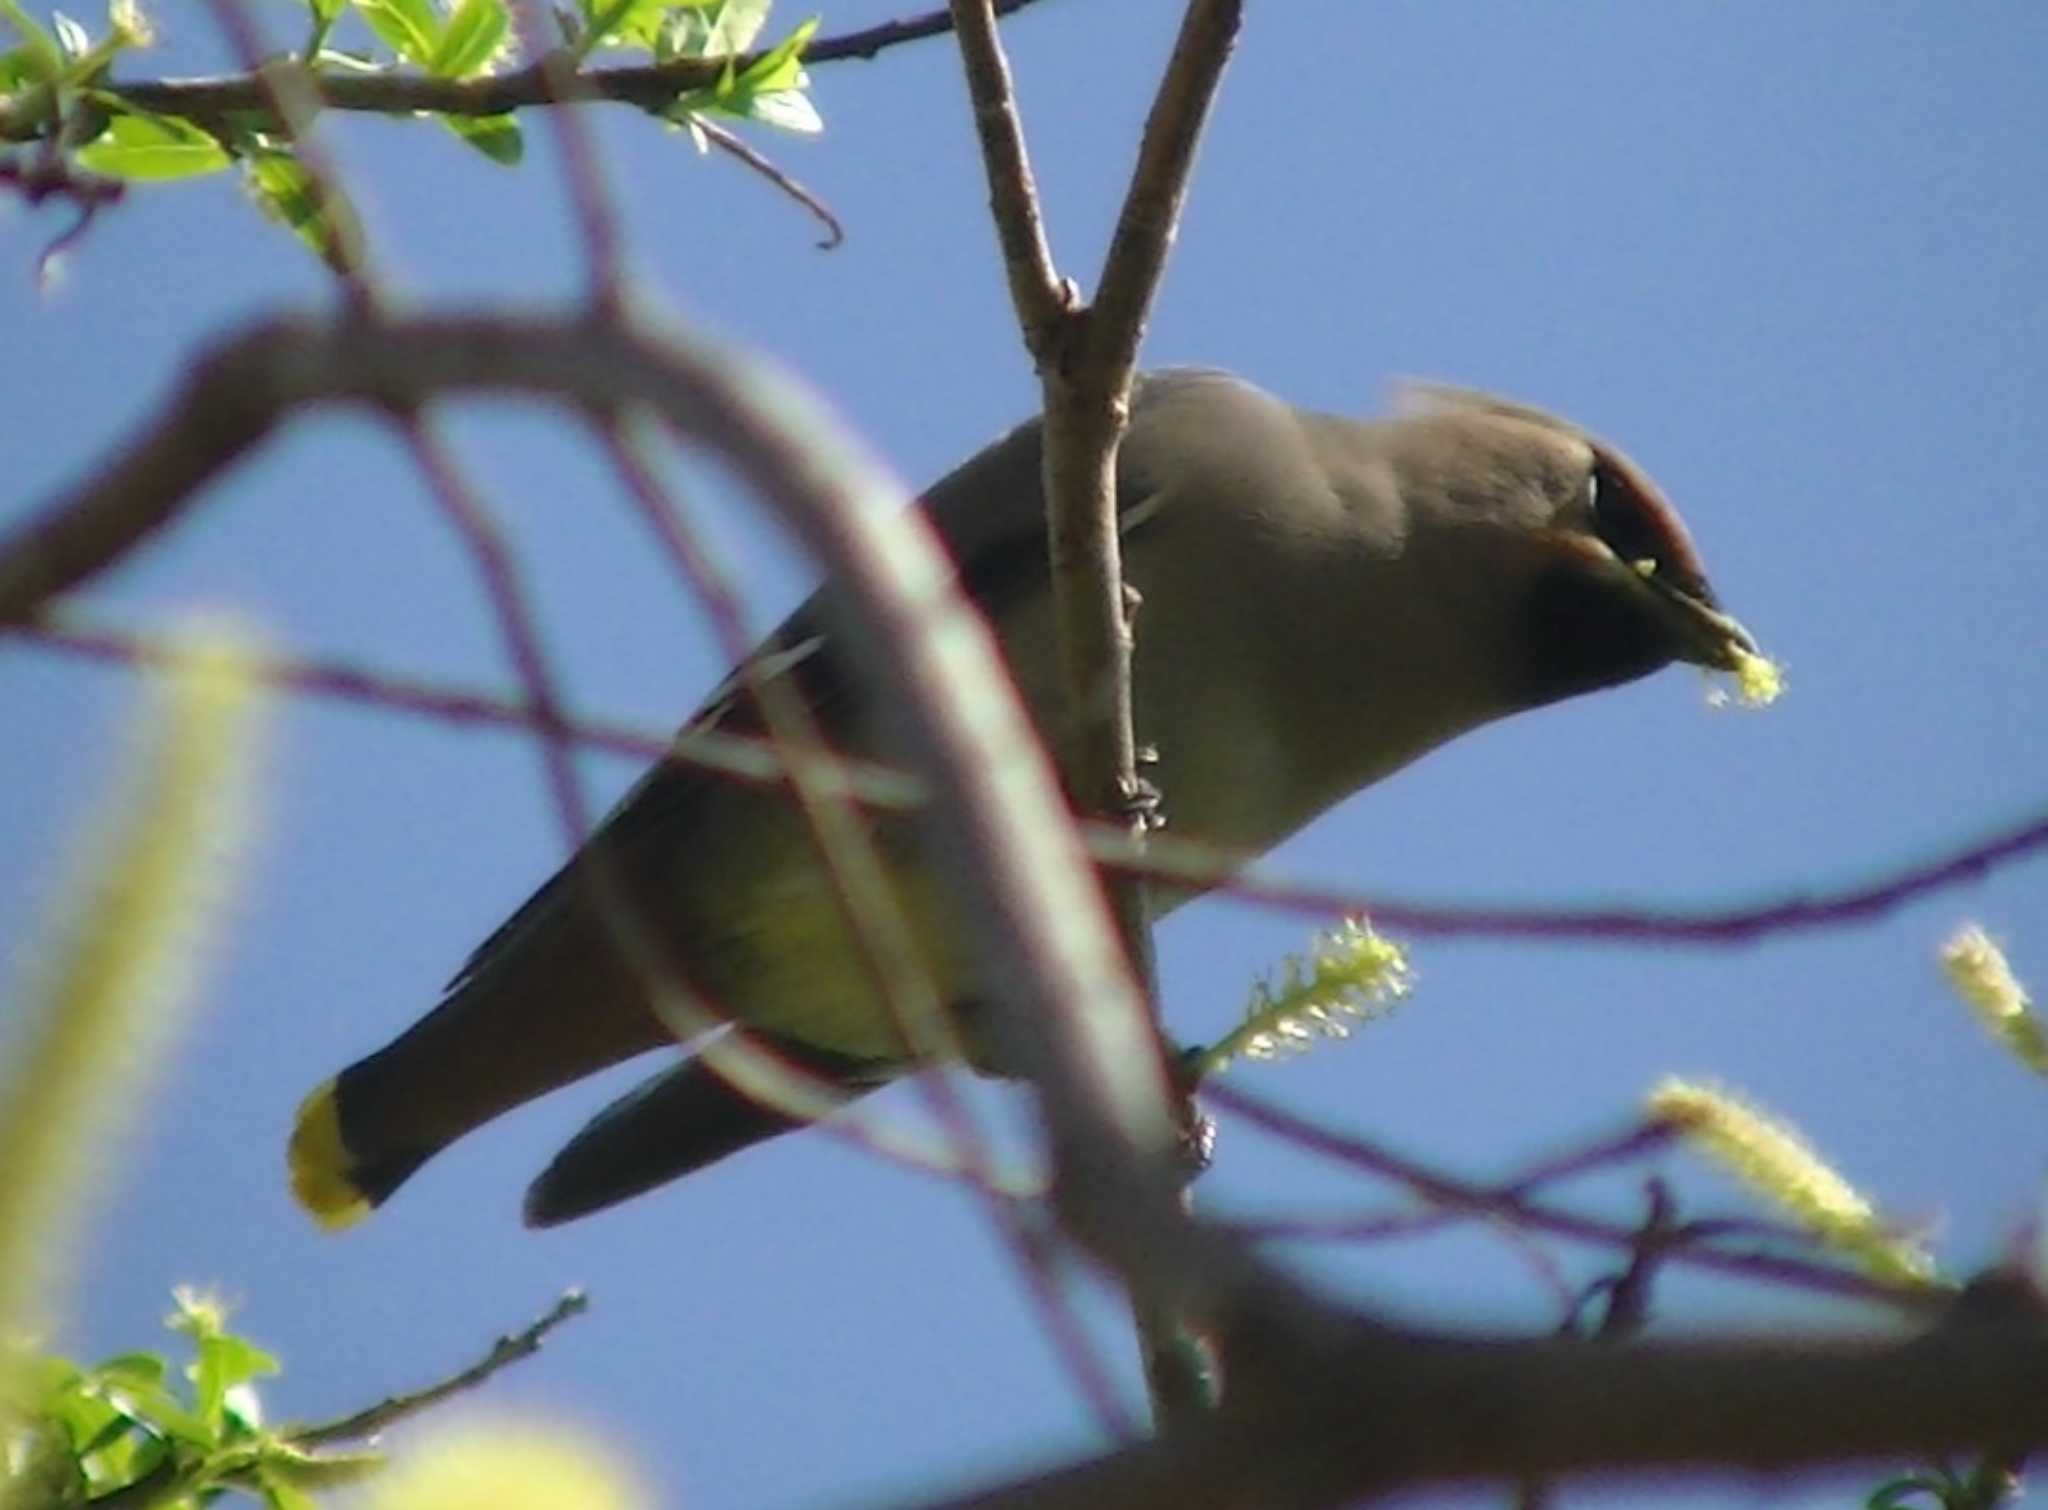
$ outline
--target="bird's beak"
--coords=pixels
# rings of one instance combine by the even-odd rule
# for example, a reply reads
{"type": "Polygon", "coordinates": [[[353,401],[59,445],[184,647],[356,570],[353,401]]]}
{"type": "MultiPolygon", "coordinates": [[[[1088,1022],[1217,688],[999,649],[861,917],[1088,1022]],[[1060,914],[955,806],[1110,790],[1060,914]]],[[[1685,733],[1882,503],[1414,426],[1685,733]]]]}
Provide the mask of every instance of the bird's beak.
{"type": "Polygon", "coordinates": [[[1744,660],[1762,655],[1755,639],[1736,619],[1679,586],[1649,561],[1626,561],[1596,537],[1577,531],[1554,535],[1555,545],[1579,557],[1584,567],[1615,579],[1620,590],[1640,593],[1646,606],[1670,631],[1680,659],[1710,669],[1738,674],[1744,660]]]}
{"type": "Polygon", "coordinates": [[[1648,596],[1654,610],[1671,628],[1683,659],[1706,668],[1737,673],[1744,657],[1755,657],[1761,653],[1755,640],[1739,621],[1693,596],[1654,572],[1627,566],[1648,596]]]}

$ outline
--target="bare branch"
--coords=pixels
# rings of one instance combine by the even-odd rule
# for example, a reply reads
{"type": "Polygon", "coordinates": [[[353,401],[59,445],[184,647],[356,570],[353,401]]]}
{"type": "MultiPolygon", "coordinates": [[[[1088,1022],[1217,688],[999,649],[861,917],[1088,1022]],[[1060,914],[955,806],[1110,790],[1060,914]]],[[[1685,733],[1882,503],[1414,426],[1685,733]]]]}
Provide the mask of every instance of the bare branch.
{"type": "Polygon", "coordinates": [[[1114,390],[1127,391],[1143,333],[1185,201],[1196,149],[1242,21],[1242,0],[1192,0],[1143,133],[1138,161],[1103,268],[1091,313],[1091,355],[1103,364],[1102,381],[1114,390]]]}
{"type": "MultiPolygon", "coordinates": [[[[1202,1093],[1220,1106],[1297,1145],[1402,1186],[1440,1210],[1499,1220],[1521,1229],[1626,1252],[1639,1247],[1640,1231],[1630,1225],[1582,1215],[1537,1201],[1533,1193],[1539,1185],[1580,1165],[1541,1166],[1497,1186],[1464,1180],[1422,1165],[1351,1131],[1339,1131],[1212,1081],[1202,1093]]],[[[1948,1304],[1946,1291],[1886,1284],[1857,1271],[1779,1254],[1710,1247],[1697,1239],[1716,1235],[1716,1228],[1693,1223],[1685,1229],[1686,1245],[1672,1247],[1665,1257],[1714,1271],[1791,1283],[1809,1290],[1880,1304],[1905,1314],[1918,1314],[1948,1304]]],[[[1425,1213],[1420,1220],[1243,1225],[1237,1231],[1267,1239],[1342,1240],[1436,1225],[1425,1213]]],[[[1637,1146],[1651,1146],[1648,1136],[1599,1145],[1584,1156],[1589,1160],[1617,1157],[1637,1146]]]]}
{"type": "MultiPolygon", "coordinates": [[[[435,684],[333,659],[270,656],[254,658],[252,676],[270,686],[296,693],[439,720],[457,726],[497,728],[531,735],[540,732],[537,718],[530,706],[471,689],[435,684]]],[[[580,748],[643,762],[674,761],[758,785],[785,786],[789,779],[771,745],[756,737],[702,729],[669,735],[563,713],[560,732],[580,748]]],[[[62,623],[42,619],[11,630],[23,641],[109,663],[143,666],[169,664],[185,654],[174,639],[80,625],[67,617],[62,623]]],[[[923,786],[901,772],[841,755],[831,763],[852,794],[870,808],[907,812],[923,803],[923,786]]]]}
{"type": "MultiPolygon", "coordinates": [[[[624,265],[618,216],[607,186],[605,171],[589,127],[577,110],[559,107],[547,113],[563,158],[563,175],[583,248],[590,302],[595,310],[618,313],[624,294],[624,265]]],[[[526,55],[533,59],[553,102],[563,106],[577,91],[577,67],[573,56],[557,47],[557,26],[542,0],[514,0],[513,13],[526,55]]]]}
{"type": "Polygon", "coordinates": [[[836,215],[822,199],[737,135],[707,118],[700,117],[692,123],[708,142],[734,157],[812,213],[826,227],[826,238],[817,245],[824,250],[834,250],[845,238],[844,228],[836,215]]]}
{"type": "Polygon", "coordinates": [[[407,410],[397,421],[433,496],[474,561],[508,655],[535,718],[550,793],[567,848],[572,854],[590,832],[591,812],[566,734],[559,686],[548,661],[537,619],[517,562],[491,514],[460,471],[440,436],[421,413],[407,410]]]}
{"type": "Polygon", "coordinates": [[[1579,1340],[1500,1342],[1356,1331],[1334,1322],[1321,1347],[1264,1388],[1240,1387],[1200,1431],[1180,1433],[988,1493],[945,1502],[962,1510],[1051,1510],[1101,1505],[1207,1510],[1336,1505],[1415,1485],[1525,1479],[1601,1470],[1735,1469],[1746,1473],[1858,1463],[1882,1456],[2006,1448],[2048,1441],[2048,1332],[2037,1313],[2017,1307],[1990,1325],[1958,1321],[1904,1343],[1835,1340],[1657,1343],[1618,1347],[1579,1340]]]}
{"type": "MultiPolygon", "coordinates": [[[[1480,906],[1428,903],[1301,885],[1266,876],[1243,874],[1217,882],[1218,891],[1262,906],[1324,919],[1367,914],[1389,931],[1435,936],[1520,938],[1534,941],[1734,946],[1778,935],[1867,923],[1936,892],[1986,880],[1995,871],[2048,852],[2048,812],[2034,812],[1925,861],[1899,865],[1870,880],[1829,890],[1804,889],[1774,900],[1715,908],[1480,906]]],[[[1156,842],[1142,866],[1154,875],[1218,876],[1218,857],[1156,842]]]]}
{"type": "Polygon", "coordinates": [[[1061,279],[1054,264],[1040,209],[1009,70],[995,26],[995,8],[986,0],[954,0],[952,11],[990,191],[990,206],[1024,343],[1042,372],[1056,365],[1065,322],[1076,304],[1077,293],[1061,279]]]}
{"type": "MultiPolygon", "coordinates": [[[[2048,815],[2031,814],[1928,860],[1880,868],[1872,880],[1831,889],[1807,888],[1789,899],[1717,908],[1507,908],[1419,902],[1296,882],[1257,872],[1231,875],[1232,858],[1171,836],[1153,835],[1139,854],[1121,825],[1090,823],[1084,832],[1092,856],[1110,870],[1214,887],[1220,895],[1313,919],[1368,915],[1398,930],[1446,938],[1499,937],[1554,943],[1599,942],[1625,946],[1731,947],[1752,944],[1777,934],[1856,926],[1945,890],[1976,882],[2048,851],[2048,815]]],[[[470,689],[438,685],[332,660],[278,658],[265,662],[260,675],[284,689],[467,725],[535,732],[534,714],[524,706],[470,689]]],[[[672,759],[757,783],[782,784],[785,779],[763,742],[745,736],[693,733],[672,738],[588,718],[568,718],[564,732],[577,743],[602,752],[643,760],[672,759]]],[[[18,622],[12,631],[31,642],[109,662],[159,663],[176,653],[147,635],[80,625],[68,620],[18,622]]],[[[922,783],[884,766],[841,761],[855,794],[869,807],[902,810],[923,800],[922,783]]],[[[0,551],[0,584],[16,575],[0,551]]]]}
{"type": "Polygon", "coordinates": [[[387,1399],[349,1416],[328,1423],[291,1430],[285,1435],[292,1446],[307,1449],[372,1438],[388,1427],[480,1385],[505,1368],[538,1352],[548,1334],[564,1322],[588,1310],[588,1299],[581,1290],[569,1289],[547,1312],[519,1332],[499,1337],[483,1359],[445,1380],[421,1390],[387,1399]]]}
{"type": "MultiPolygon", "coordinates": [[[[1143,846],[1155,795],[1141,782],[1132,712],[1132,615],[1138,605],[1123,582],[1116,493],[1116,454],[1128,416],[1138,346],[1192,163],[1193,148],[1237,26],[1238,0],[1193,0],[1147,126],[1140,161],[1105,268],[1106,303],[1085,309],[1053,264],[995,17],[986,0],[954,0],[953,10],[990,191],[990,202],[1022,337],[1040,377],[1043,396],[1043,462],[1052,591],[1064,710],[1058,753],[1066,785],[1083,817],[1123,822],[1132,845],[1143,846]]],[[[1155,1414],[1164,1425],[1207,1407],[1216,1391],[1214,1360],[1162,1294],[1140,1285],[1134,1292],[1135,1319],[1155,1414]]],[[[1129,876],[1108,890],[1127,959],[1155,1013],[1157,995],[1148,903],[1142,878],[1129,876]]],[[[1096,1053],[1136,1065],[1149,1053],[1163,1071],[1168,1055],[1156,1023],[1121,1023],[1101,1015],[1096,1053]]],[[[1182,1148],[1180,1205],[1206,1151],[1207,1139],[1192,1101],[1183,1094],[1173,1099],[1182,1148]]],[[[1086,1151],[1061,1144],[1063,1128],[1051,1127],[1061,1181],[1086,1151]]]]}

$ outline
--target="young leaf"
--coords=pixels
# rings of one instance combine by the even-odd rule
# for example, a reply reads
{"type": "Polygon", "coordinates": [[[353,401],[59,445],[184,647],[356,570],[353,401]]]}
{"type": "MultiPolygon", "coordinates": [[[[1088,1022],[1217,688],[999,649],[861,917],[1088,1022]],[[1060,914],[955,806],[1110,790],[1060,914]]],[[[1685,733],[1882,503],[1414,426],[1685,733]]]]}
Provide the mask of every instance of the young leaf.
{"type": "Polygon", "coordinates": [[[44,67],[45,55],[35,49],[23,46],[0,53],[0,97],[10,96],[46,79],[49,75],[44,67]]]}
{"type": "Polygon", "coordinates": [[[126,1418],[155,1436],[168,1437],[204,1449],[212,1448],[219,1435],[211,1420],[194,1415],[181,1400],[166,1387],[124,1383],[109,1383],[102,1391],[102,1397],[126,1418]]]}
{"type": "Polygon", "coordinates": [[[374,33],[405,60],[427,67],[434,54],[444,25],[431,0],[355,0],[356,8],[374,33]]]}
{"type": "Polygon", "coordinates": [[[222,1427],[230,1391],[258,1375],[276,1373],[280,1367],[273,1357],[232,1332],[197,1337],[197,1360],[188,1370],[195,1383],[199,1410],[206,1421],[218,1431],[222,1427]]]}
{"type": "Polygon", "coordinates": [[[748,112],[751,118],[777,128],[803,134],[820,134],[824,128],[824,123],[808,95],[799,89],[769,91],[752,98],[748,112]]]}
{"type": "Polygon", "coordinates": [[[113,1356],[96,1365],[92,1373],[100,1378],[161,1385],[168,1375],[168,1363],[161,1355],[143,1352],[132,1352],[113,1356]]]}
{"type": "Polygon", "coordinates": [[[482,117],[443,115],[439,118],[453,133],[494,161],[506,166],[517,166],[523,158],[523,135],[515,117],[509,113],[482,117]]]}
{"type": "Polygon", "coordinates": [[[24,78],[33,81],[53,80],[62,70],[63,57],[55,39],[28,12],[17,0],[0,0],[0,21],[13,29],[19,36],[21,45],[18,51],[27,55],[24,61],[24,78]]]}
{"type": "Polygon", "coordinates": [[[432,57],[426,65],[427,70],[439,76],[461,78],[486,70],[505,40],[510,25],[503,0],[460,0],[447,22],[432,57]]]}
{"type": "Polygon", "coordinates": [[[584,0],[585,28],[575,45],[580,57],[601,46],[632,48],[654,51],[660,41],[673,0],[584,0]]]}
{"type": "Polygon", "coordinates": [[[68,60],[74,60],[84,56],[91,51],[92,44],[90,36],[81,24],[61,11],[53,11],[52,16],[52,26],[59,46],[68,60]]]}
{"type": "Polygon", "coordinates": [[[752,93],[801,88],[805,82],[800,56],[821,23],[815,15],[799,25],[788,37],[757,59],[739,76],[738,84],[752,93]]]}
{"type": "Polygon", "coordinates": [[[773,0],[723,0],[719,5],[705,8],[713,11],[709,18],[709,26],[702,40],[701,55],[711,57],[743,53],[751,46],[767,19],[773,0]]]}
{"type": "Polygon", "coordinates": [[[77,161],[88,170],[117,178],[148,181],[167,181],[220,171],[230,164],[229,154],[215,138],[191,122],[175,116],[139,114],[116,115],[96,140],[77,151],[77,161]]]}
{"type": "Polygon", "coordinates": [[[288,227],[331,266],[340,257],[335,225],[321,207],[319,192],[303,167],[290,153],[274,150],[257,151],[244,160],[244,183],[262,210],[288,227]]]}

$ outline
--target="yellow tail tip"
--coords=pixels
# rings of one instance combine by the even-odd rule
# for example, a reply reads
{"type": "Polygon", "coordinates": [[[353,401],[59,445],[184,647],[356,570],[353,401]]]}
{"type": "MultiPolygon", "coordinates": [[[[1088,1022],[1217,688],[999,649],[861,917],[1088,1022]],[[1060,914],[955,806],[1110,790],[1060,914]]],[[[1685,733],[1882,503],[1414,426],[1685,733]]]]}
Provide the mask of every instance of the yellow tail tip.
{"type": "Polygon", "coordinates": [[[370,1201],[352,1178],[354,1162],[342,1138],[334,1078],[316,1087],[300,1105],[288,1148],[288,1165],[291,1187],[296,1200],[323,1229],[336,1232],[357,1223],[373,1209],[370,1201]]]}

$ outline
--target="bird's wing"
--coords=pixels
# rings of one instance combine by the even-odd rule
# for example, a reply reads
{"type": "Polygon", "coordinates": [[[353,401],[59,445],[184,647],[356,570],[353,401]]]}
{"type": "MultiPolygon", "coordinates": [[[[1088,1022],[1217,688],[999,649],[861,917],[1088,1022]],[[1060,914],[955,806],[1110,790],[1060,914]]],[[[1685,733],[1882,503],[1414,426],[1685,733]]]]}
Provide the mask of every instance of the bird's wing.
{"type": "MultiPolygon", "coordinates": [[[[1042,452],[1039,423],[1033,419],[980,452],[930,488],[918,503],[954,562],[964,591],[985,617],[999,623],[1009,605],[1047,591],[1049,570],[1040,474],[1042,452]]],[[[832,622],[845,612],[825,587],[792,613],[745,664],[728,674],[682,728],[685,735],[709,732],[757,736],[767,732],[749,688],[758,677],[781,681],[798,692],[830,744],[851,753],[877,755],[859,698],[862,670],[832,622]]],[[[636,875],[656,873],[690,848],[701,802],[732,778],[675,760],[649,770],[607,815],[589,842],[604,846],[631,886],[636,875]]],[[[1135,444],[1127,443],[1119,468],[1119,530],[1127,540],[1152,527],[1171,491],[1169,469],[1159,464],[1135,425],[1163,404],[1212,384],[1241,385],[1221,374],[1178,369],[1146,378],[1134,406],[1135,444]]],[[[468,956],[447,989],[459,990],[515,940],[554,917],[575,875],[573,857],[468,956]]]]}

